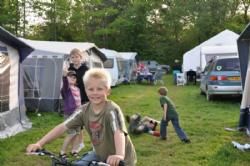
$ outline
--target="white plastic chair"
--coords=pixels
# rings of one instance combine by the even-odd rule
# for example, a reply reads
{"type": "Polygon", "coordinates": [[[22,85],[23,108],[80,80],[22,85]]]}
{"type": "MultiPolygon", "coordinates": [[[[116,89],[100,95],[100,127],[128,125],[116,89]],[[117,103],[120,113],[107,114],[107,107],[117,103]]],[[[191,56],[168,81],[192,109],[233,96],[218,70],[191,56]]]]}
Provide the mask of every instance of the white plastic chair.
{"type": "Polygon", "coordinates": [[[176,81],[176,85],[178,86],[182,85],[183,87],[185,84],[185,80],[184,73],[176,73],[176,78],[177,76],[176,81]]]}

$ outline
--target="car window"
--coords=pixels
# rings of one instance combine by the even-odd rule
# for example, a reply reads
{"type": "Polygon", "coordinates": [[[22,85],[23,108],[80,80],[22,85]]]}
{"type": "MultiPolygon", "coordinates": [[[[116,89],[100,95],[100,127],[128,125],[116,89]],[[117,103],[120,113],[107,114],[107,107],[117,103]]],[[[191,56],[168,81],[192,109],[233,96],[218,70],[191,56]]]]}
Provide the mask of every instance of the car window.
{"type": "Polygon", "coordinates": [[[204,72],[206,72],[211,71],[213,64],[211,60],[210,63],[209,61],[204,70],[204,72]]]}
{"type": "Polygon", "coordinates": [[[239,71],[240,69],[239,59],[237,58],[231,58],[229,59],[222,59],[218,60],[214,69],[216,71],[239,71]]]}

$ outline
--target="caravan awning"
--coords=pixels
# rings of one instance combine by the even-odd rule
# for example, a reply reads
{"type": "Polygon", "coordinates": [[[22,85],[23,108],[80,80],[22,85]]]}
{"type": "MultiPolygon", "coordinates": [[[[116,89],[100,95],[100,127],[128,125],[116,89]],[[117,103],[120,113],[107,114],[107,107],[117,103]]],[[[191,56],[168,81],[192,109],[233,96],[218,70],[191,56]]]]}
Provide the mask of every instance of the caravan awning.
{"type": "Polygon", "coordinates": [[[240,62],[241,74],[242,84],[244,90],[244,88],[245,82],[247,70],[248,69],[249,57],[250,56],[249,53],[250,37],[250,24],[247,25],[247,26],[240,35],[237,41],[238,46],[238,50],[240,62]]]}
{"type": "Polygon", "coordinates": [[[20,62],[22,62],[33,50],[33,48],[22,41],[20,40],[16,37],[6,30],[4,28],[0,27],[0,37],[1,41],[15,48],[19,51],[20,58],[20,62]]]}
{"type": "Polygon", "coordinates": [[[106,59],[106,56],[100,51],[94,43],[84,42],[73,42],[55,41],[44,41],[32,40],[20,38],[22,40],[33,47],[38,50],[43,50],[56,53],[60,53],[63,54],[68,55],[72,49],[77,48],[82,51],[86,51],[91,50],[95,52],[101,59],[103,61],[107,60],[106,59]]]}

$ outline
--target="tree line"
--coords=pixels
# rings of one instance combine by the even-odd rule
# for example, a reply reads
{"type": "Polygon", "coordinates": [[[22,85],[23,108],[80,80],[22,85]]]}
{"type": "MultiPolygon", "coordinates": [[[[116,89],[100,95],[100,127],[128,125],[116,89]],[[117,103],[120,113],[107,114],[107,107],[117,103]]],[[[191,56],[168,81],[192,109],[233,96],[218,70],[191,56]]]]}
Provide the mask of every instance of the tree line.
{"type": "Polygon", "coordinates": [[[156,60],[162,64],[172,64],[176,58],[182,60],[183,53],[187,51],[216,34],[226,29],[231,30],[239,34],[249,22],[248,10],[249,11],[250,0],[151,0],[31,0],[0,0],[0,25],[19,37],[22,37],[30,39],[56,41],[72,41],[91,42],[95,43],[98,47],[112,49],[118,51],[129,51],[138,52],[140,59],[145,59],[156,60]]]}

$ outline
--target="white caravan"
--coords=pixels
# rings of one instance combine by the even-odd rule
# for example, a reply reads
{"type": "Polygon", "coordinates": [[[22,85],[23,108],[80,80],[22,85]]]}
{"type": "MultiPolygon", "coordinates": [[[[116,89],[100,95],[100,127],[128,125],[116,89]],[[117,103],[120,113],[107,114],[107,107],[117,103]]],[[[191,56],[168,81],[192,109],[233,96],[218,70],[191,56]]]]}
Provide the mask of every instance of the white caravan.
{"type": "Polygon", "coordinates": [[[107,58],[107,59],[104,63],[104,65],[103,63],[105,69],[110,73],[112,80],[112,82],[111,87],[116,86],[122,82],[121,78],[120,80],[121,74],[119,74],[119,68],[121,68],[121,66],[119,62],[118,63],[118,59],[119,57],[118,52],[117,52],[113,50],[103,48],[99,50],[103,53],[104,53],[107,58]]]}

